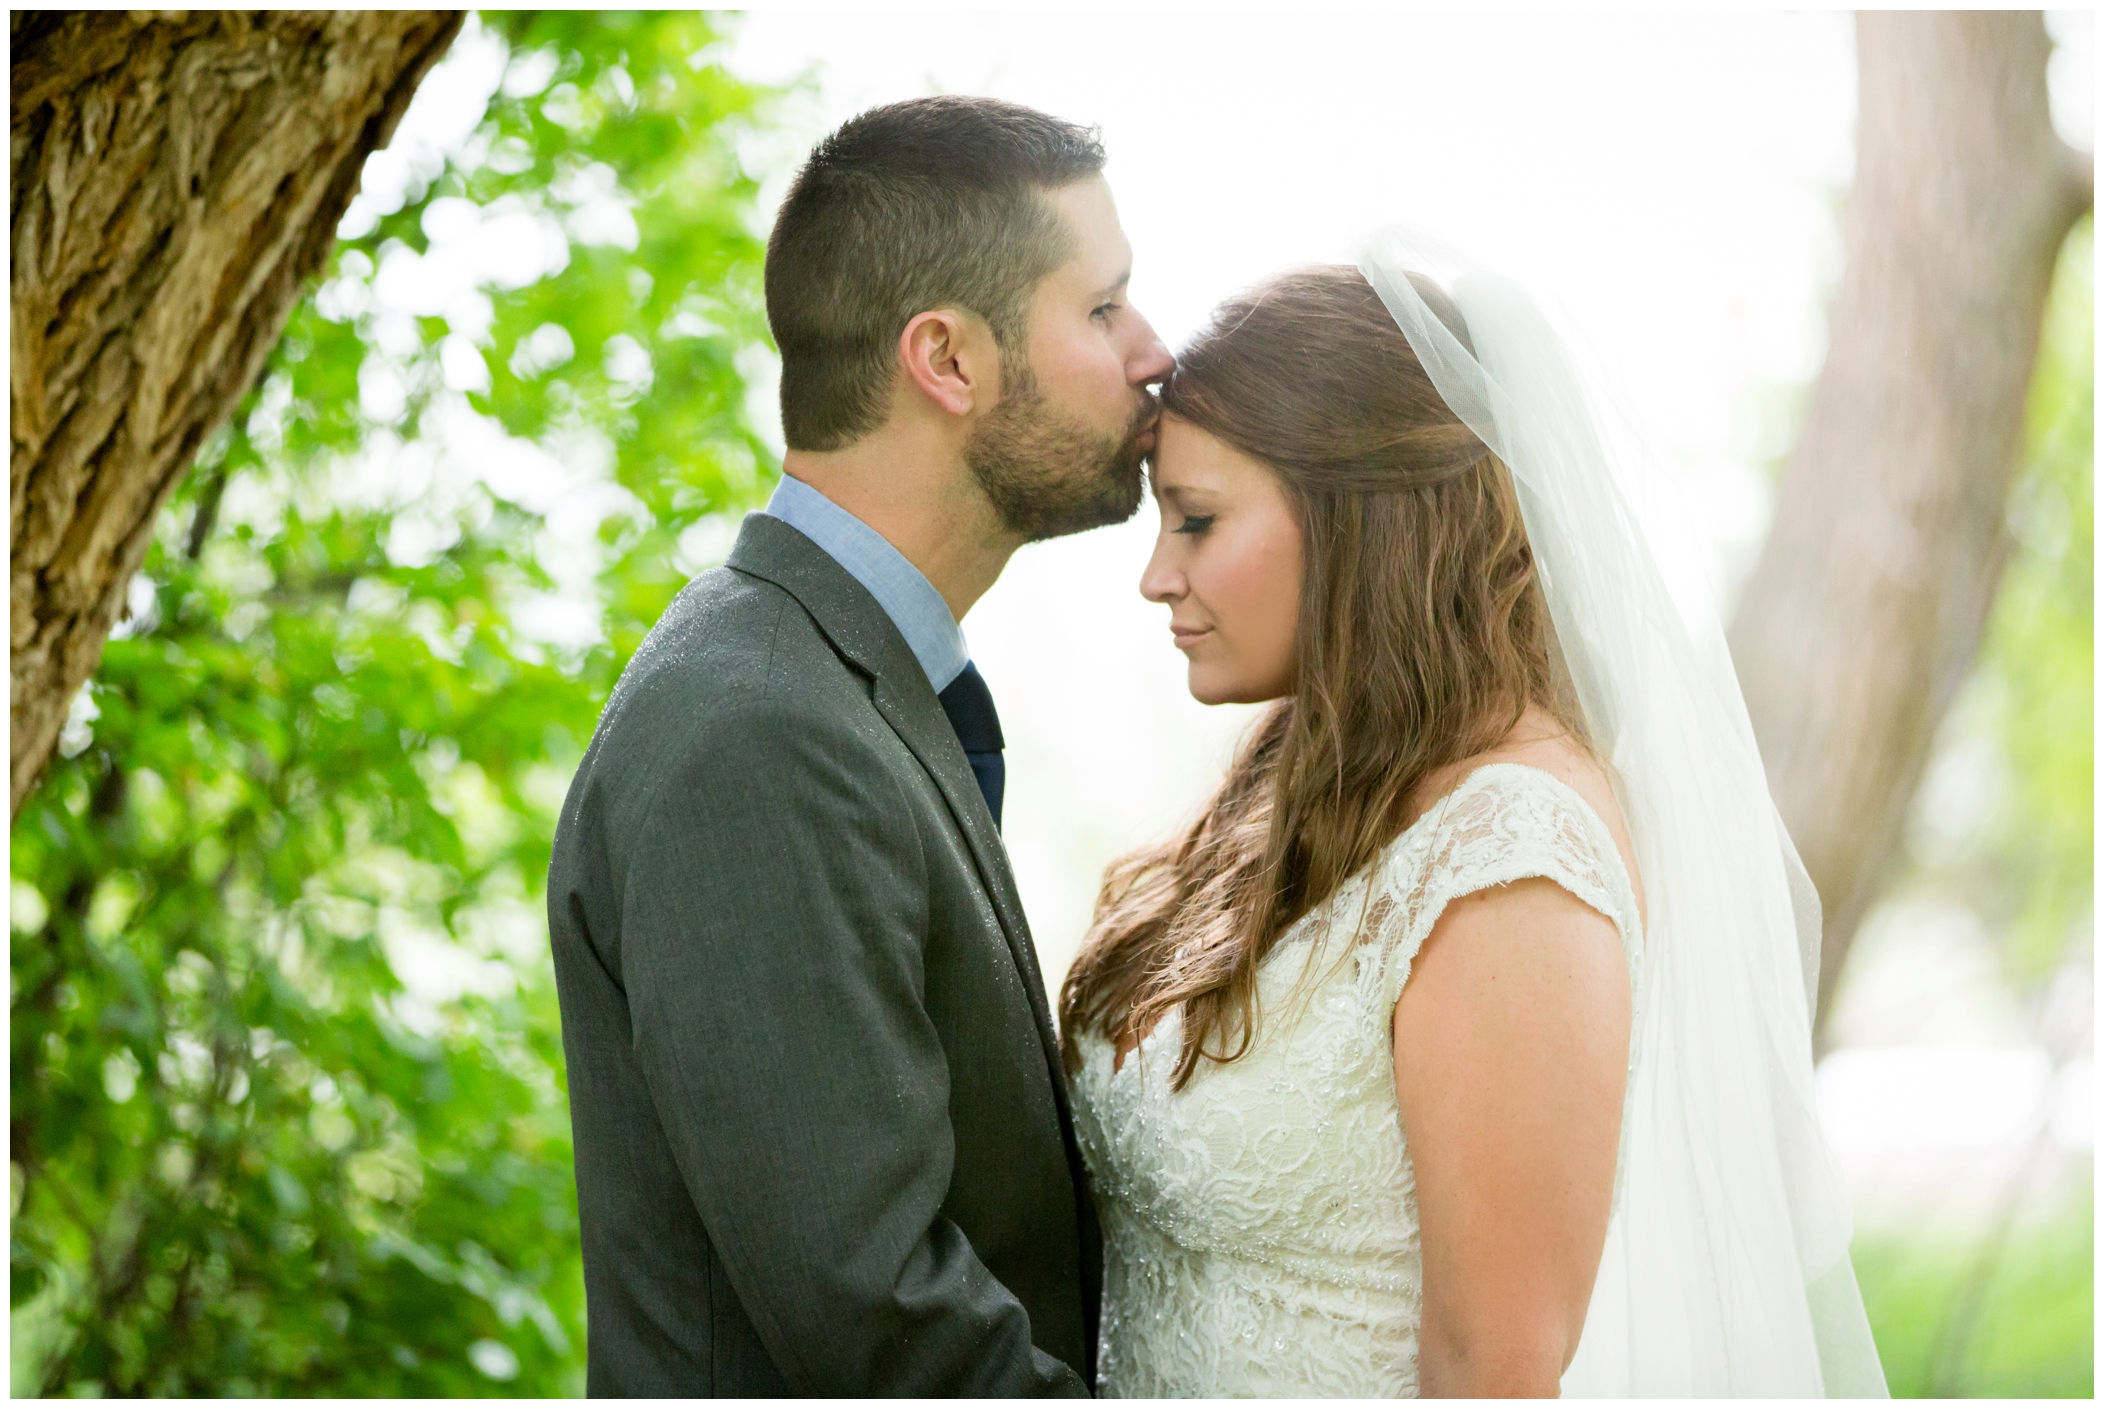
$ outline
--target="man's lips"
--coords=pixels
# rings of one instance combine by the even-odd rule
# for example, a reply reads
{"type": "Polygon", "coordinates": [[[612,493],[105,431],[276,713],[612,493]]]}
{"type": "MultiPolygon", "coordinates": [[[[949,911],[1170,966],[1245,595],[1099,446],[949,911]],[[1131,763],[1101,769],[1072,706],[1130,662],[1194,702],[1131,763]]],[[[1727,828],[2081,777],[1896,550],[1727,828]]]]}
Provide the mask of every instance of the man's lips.
{"type": "Polygon", "coordinates": [[[1157,443],[1161,412],[1158,402],[1149,395],[1132,422],[1136,428],[1130,436],[1130,442],[1144,451],[1151,451],[1157,443]]]}

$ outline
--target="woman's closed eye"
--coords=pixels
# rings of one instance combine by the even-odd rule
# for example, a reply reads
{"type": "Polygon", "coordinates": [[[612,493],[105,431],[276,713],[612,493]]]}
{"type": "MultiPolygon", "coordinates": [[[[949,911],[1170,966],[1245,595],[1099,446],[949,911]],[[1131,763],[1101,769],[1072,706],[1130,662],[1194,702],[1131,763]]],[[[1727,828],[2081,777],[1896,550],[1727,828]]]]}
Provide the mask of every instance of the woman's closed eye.
{"type": "Polygon", "coordinates": [[[1178,526],[1172,531],[1179,534],[1201,535],[1211,527],[1215,520],[1214,515],[1185,515],[1178,526]]]}

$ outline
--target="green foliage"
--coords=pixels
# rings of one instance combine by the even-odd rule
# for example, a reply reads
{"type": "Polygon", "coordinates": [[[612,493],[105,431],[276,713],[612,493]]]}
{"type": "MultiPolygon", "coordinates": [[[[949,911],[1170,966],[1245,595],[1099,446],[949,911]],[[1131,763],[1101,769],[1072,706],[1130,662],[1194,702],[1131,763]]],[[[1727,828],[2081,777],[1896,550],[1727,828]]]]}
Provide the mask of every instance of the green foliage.
{"type": "Polygon", "coordinates": [[[297,310],[261,384],[206,452],[167,512],[127,622],[110,646],[70,745],[13,826],[11,1268],[16,1392],[444,1395],[582,1390],[583,1302],[559,1035],[540,899],[557,808],[617,671],[712,540],[710,519],[751,504],[767,477],[767,452],[746,426],[736,352],[763,339],[752,194],[732,146],[758,99],[709,58],[713,21],[695,14],[537,13],[473,23],[426,93],[482,66],[503,84],[459,142],[405,154],[399,192],[371,178],[322,285],[297,310]],[[494,256],[480,281],[441,277],[465,252],[494,256]]]}
{"type": "MultiPolygon", "coordinates": [[[[2045,1012],[2050,981],[2064,965],[2090,958],[2093,906],[2093,221],[2085,220],[2066,240],[2048,307],[2029,406],[2024,457],[2010,511],[2012,553],[1986,631],[1975,673],[1961,692],[1940,748],[1977,750],[2000,780],[1998,795],[1972,829],[1929,856],[1913,854],[1900,886],[1944,895],[1978,914],[1999,941],[2011,985],[2034,1011],[2045,1012]]],[[[2090,1167],[2084,1160],[2077,1198],[2015,1224],[1933,1233],[1878,1231],[1859,1237],[1853,1249],[1865,1299],[1894,1395],[2090,1396],[2093,1385],[2093,1228],[2090,1167]]],[[[2040,1031],[2049,1049],[2088,1040],[2086,1007],[2081,1031],[2040,1031]]],[[[2026,1209],[2033,1199],[2021,1181],[2001,1191],[2003,1200],[2026,1209]]],[[[2037,1171],[2020,1167],[2010,1178],[2030,1180],[2037,1171]]]]}
{"type": "Polygon", "coordinates": [[[2088,937],[2093,891],[2093,222],[2085,218],[2065,243],[2043,323],[2039,357],[2029,400],[2024,452],[2009,506],[2010,553],[1972,674],[1954,702],[1938,751],[1975,759],[1991,781],[1977,819],[1938,817],[1939,840],[1926,842],[1918,825],[1899,888],[1938,894],[1972,910],[2001,941],[2007,973],[2020,994],[2033,995],[2088,937]]]}
{"type": "Polygon", "coordinates": [[[2047,976],[2086,927],[2093,903],[2093,540],[2094,254],[2093,221],[2086,219],[2065,244],[2042,333],[2040,360],[2029,404],[2025,463],[2010,518],[2017,542],[1988,626],[1975,688],[1985,697],[2011,786],[1979,849],[1977,869],[1967,878],[2004,934],[2012,976],[2031,986],[2047,976]]]}
{"type": "Polygon", "coordinates": [[[1991,1262],[1983,1261],[1977,1241],[1957,1234],[1885,1233],[1859,1238],[1851,1251],[1894,1397],[2091,1398],[2094,1390],[2093,1202],[2086,1177],[2019,1224],[1991,1262]],[[1964,1287],[1972,1313],[1961,1326],[1953,1298],[1964,1287]],[[1984,1273],[1984,1285],[1970,1285],[1984,1273]]]}

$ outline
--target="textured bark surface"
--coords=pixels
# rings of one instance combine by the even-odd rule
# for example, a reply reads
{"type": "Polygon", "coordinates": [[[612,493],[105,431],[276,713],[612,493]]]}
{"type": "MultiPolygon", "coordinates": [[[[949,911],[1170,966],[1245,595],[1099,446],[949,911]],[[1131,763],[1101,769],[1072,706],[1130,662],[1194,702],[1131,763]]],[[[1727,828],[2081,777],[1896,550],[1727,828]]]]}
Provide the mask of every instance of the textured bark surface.
{"type": "Polygon", "coordinates": [[[1782,479],[1774,523],[1731,630],[1732,647],[1775,797],[1826,907],[1821,1014],[1856,930],[1887,877],[1935,731],[1972,664],[2009,548],[2005,519],[2049,282],[2065,235],[2092,200],[2089,160],[2061,143],[2049,122],[2045,75],[2050,45],[2038,13],[1865,13],[1858,18],[1859,115],[1857,171],[1846,222],[1844,275],[1831,316],[1830,346],[1802,435],[1782,479]]]}
{"type": "Polygon", "coordinates": [[[37,12],[12,14],[11,321],[11,811],[17,811],[47,762],[73,697],[95,668],[163,505],[202,443],[252,384],[308,278],[320,268],[368,155],[387,140],[421,80],[460,27],[462,12],[37,12]]]}

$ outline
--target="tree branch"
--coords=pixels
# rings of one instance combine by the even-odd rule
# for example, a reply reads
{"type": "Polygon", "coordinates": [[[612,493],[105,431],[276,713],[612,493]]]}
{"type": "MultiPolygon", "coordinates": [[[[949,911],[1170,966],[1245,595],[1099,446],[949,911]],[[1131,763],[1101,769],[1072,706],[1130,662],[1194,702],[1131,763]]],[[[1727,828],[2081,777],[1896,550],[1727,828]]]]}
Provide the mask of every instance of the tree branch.
{"type": "Polygon", "coordinates": [[[2009,550],[2005,503],[2013,483],[2047,291],[2063,239],[2089,201],[2087,161],[2074,201],[2066,147],[2051,127],[2044,76],[2050,45],[2037,12],[1859,14],[1858,167],[1847,220],[1845,273],[1830,316],[1831,342],[1799,443],[1784,473],[1772,528],[1729,635],[1775,798],[1826,907],[1821,1014],[1860,922],[1885,884],[1936,729],[1971,667],[2009,550]]]}
{"type": "Polygon", "coordinates": [[[370,153],[388,139],[419,83],[461,27],[463,11],[123,11],[119,9],[12,20],[11,523],[11,813],[43,774],[71,700],[94,670],[163,507],[203,442],[253,382],[307,281],[321,266],[370,153]]]}

